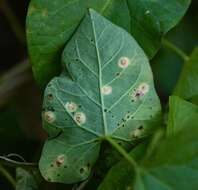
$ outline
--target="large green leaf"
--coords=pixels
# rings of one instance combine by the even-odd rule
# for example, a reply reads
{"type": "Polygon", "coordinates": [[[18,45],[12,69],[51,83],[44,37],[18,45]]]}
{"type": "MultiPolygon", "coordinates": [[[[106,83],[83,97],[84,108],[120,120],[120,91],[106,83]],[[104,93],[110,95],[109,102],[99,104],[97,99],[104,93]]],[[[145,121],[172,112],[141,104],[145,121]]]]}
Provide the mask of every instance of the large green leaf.
{"type": "Polygon", "coordinates": [[[135,190],[193,190],[197,189],[198,185],[198,147],[198,128],[189,127],[177,133],[173,136],[165,140],[160,144],[159,143],[158,148],[152,156],[143,163],[136,177],[135,190]]]}
{"type": "Polygon", "coordinates": [[[171,96],[169,102],[169,107],[168,124],[167,129],[168,135],[171,135],[180,130],[184,128],[188,128],[190,126],[198,127],[198,106],[181,99],[181,98],[175,96],[171,96]]]}
{"type": "Polygon", "coordinates": [[[16,171],[17,182],[16,186],[16,190],[39,190],[39,187],[35,178],[33,174],[32,174],[28,171],[27,171],[22,168],[17,168],[16,171]]]}
{"type": "Polygon", "coordinates": [[[55,77],[48,85],[45,91],[43,109],[43,121],[44,127],[49,134],[49,138],[45,144],[40,162],[40,169],[42,174],[46,180],[67,183],[73,183],[84,179],[88,177],[92,166],[98,157],[101,141],[107,136],[123,142],[133,142],[148,135],[154,131],[158,124],[160,112],[160,103],[155,91],[154,87],[152,74],[147,57],[132,37],[126,32],[92,10],[90,10],[71,39],[68,43],[64,51],[62,58],[64,68],[62,73],[59,77],[55,77]],[[69,78],[67,73],[65,67],[69,73],[69,78]]]}
{"type": "MultiPolygon", "coordinates": [[[[121,190],[125,189],[130,190],[190,190],[196,190],[198,185],[198,180],[197,182],[198,174],[198,137],[197,139],[198,132],[198,128],[189,126],[189,127],[182,130],[168,138],[158,143],[155,147],[155,149],[152,154],[141,162],[136,170],[135,169],[136,173],[134,173],[134,169],[125,161],[120,162],[113,167],[99,187],[99,190],[109,190],[114,189],[121,190]]],[[[134,154],[131,154],[135,159],[134,154]]],[[[139,159],[141,160],[141,156],[139,159]]]]}
{"type": "Polygon", "coordinates": [[[175,90],[174,94],[181,97],[185,99],[190,99],[194,97],[198,96],[198,59],[198,48],[195,48],[190,57],[189,61],[185,63],[181,74],[175,90]]]}
{"type": "Polygon", "coordinates": [[[185,13],[191,1],[192,0],[128,0],[128,4],[131,20],[131,33],[136,40],[137,40],[149,57],[153,57],[159,48],[161,41],[161,37],[164,35],[172,28],[178,23],[185,13]]]}
{"type": "Polygon", "coordinates": [[[177,24],[184,14],[190,4],[190,0],[113,0],[39,0],[31,0],[27,18],[27,36],[30,56],[35,77],[39,84],[43,86],[55,75],[60,71],[60,55],[65,45],[75,30],[83,16],[85,15],[87,8],[92,8],[96,10],[118,25],[128,30],[135,38],[139,43],[150,58],[155,54],[160,45],[161,37],[163,35],[169,30],[177,24]]]}

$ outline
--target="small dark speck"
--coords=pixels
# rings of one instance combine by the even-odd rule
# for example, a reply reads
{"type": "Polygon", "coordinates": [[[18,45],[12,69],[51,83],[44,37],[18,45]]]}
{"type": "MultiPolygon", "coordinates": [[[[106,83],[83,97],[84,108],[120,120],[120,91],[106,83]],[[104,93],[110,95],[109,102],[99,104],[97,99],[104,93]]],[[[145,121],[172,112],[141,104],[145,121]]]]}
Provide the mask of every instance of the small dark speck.
{"type": "Polygon", "coordinates": [[[48,110],[53,112],[54,111],[56,110],[51,106],[48,106],[47,109],[48,110]]]}
{"type": "Polygon", "coordinates": [[[51,178],[46,179],[49,181],[51,181],[51,178]]]}
{"type": "Polygon", "coordinates": [[[107,109],[104,109],[104,112],[107,112],[107,109]]]}
{"type": "Polygon", "coordinates": [[[60,175],[61,174],[57,174],[58,178],[60,175]]]}
{"type": "Polygon", "coordinates": [[[64,167],[65,168],[67,168],[66,164],[64,167]]]}
{"type": "Polygon", "coordinates": [[[53,99],[53,95],[52,94],[48,94],[47,96],[48,100],[52,100],[53,99]]]}
{"type": "Polygon", "coordinates": [[[84,172],[84,168],[80,168],[80,173],[82,174],[84,172]]]}
{"type": "Polygon", "coordinates": [[[143,129],[143,126],[139,126],[138,128],[139,130],[143,129]]]}

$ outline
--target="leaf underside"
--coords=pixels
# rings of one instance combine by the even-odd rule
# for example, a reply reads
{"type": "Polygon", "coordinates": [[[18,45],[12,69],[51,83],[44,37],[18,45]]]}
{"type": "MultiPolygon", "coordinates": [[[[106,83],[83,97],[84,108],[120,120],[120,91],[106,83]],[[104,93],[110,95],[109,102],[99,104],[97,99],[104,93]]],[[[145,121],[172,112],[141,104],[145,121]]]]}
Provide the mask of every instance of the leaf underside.
{"type": "Polygon", "coordinates": [[[60,60],[60,55],[65,45],[79,24],[82,18],[85,14],[88,8],[93,8],[116,24],[124,28],[133,35],[133,36],[141,46],[149,58],[152,58],[159,48],[160,46],[161,37],[178,23],[186,11],[190,3],[190,0],[159,0],[155,1],[151,0],[52,0],[54,1],[46,0],[32,0],[30,4],[27,19],[27,31],[28,46],[35,78],[40,86],[44,87],[51,78],[59,73],[61,69],[60,60]]]}
{"type": "Polygon", "coordinates": [[[62,55],[63,71],[59,77],[55,77],[48,85],[45,91],[43,109],[43,123],[44,127],[49,134],[49,138],[45,144],[40,162],[40,168],[41,172],[46,179],[53,182],[72,183],[86,179],[90,174],[91,168],[97,159],[99,153],[101,141],[108,135],[121,143],[131,143],[152,133],[155,129],[160,117],[161,106],[155,91],[153,82],[152,73],[146,56],[134,39],[126,32],[92,10],[91,9],[83,20],[78,29],[72,38],[68,43],[62,55]],[[66,72],[66,69],[69,73],[69,78],[66,72]]]}

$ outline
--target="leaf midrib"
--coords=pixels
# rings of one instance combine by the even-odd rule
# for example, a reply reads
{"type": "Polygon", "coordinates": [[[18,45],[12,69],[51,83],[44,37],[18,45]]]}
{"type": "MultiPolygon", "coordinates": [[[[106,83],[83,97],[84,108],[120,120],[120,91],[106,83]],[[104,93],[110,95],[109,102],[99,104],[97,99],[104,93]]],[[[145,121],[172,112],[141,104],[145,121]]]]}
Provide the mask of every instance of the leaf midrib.
{"type": "Polygon", "coordinates": [[[105,107],[104,104],[104,100],[101,92],[102,86],[102,69],[101,65],[100,54],[98,46],[98,43],[96,38],[96,34],[94,21],[92,17],[92,15],[93,14],[89,13],[90,15],[91,21],[93,32],[94,40],[95,44],[95,48],[97,56],[98,64],[98,69],[99,85],[99,90],[101,105],[102,116],[104,131],[104,135],[106,135],[108,133],[106,119],[106,115],[103,108],[105,107]]]}

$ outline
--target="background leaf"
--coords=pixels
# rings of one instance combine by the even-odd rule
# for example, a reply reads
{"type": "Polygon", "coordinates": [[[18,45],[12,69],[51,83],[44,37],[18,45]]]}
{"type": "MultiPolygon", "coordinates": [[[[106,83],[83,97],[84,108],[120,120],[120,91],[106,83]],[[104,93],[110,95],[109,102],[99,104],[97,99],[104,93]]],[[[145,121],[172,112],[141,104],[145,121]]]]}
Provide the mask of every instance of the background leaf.
{"type": "Polygon", "coordinates": [[[168,135],[172,135],[178,131],[179,131],[184,128],[189,128],[189,126],[191,126],[198,127],[198,106],[195,105],[184,100],[180,98],[175,96],[171,96],[169,100],[169,111],[168,120],[167,131],[168,135]]]}
{"type": "Polygon", "coordinates": [[[32,61],[32,65],[35,77],[38,82],[41,86],[45,86],[46,84],[52,77],[60,72],[60,55],[65,45],[75,30],[83,16],[85,15],[87,8],[93,8],[105,16],[113,22],[129,31],[132,34],[142,47],[149,57],[152,57],[156,52],[160,45],[161,36],[175,26],[182,17],[190,4],[190,0],[161,0],[155,1],[149,0],[107,0],[66,0],[68,1],[60,0],[49,1],[37,0],[32,0],[29,8],[27,20],[27,36],[30,56],[32,61]]]}
{"type": "Polygon", "coordinates": [[[161,143],[159,145],[157,149],[153,155],[142,164],[142,168],[139,172],[137,176],[136,181],[135,190],[143,189],[148,190],[172,190],[170,189],[179,190],[195,190],[198,185],[198,181],[196,180],[198,176],[198,148],[197,150],[198,142],[197,136],[198,134],[198,129],[196,126],[195,128],[190,126],[190,127],[182,130],[175,135],[166,139],[161,143]]]}
{"type": "Polygon", "coordinates": [[[176,88],[174,94],[181,97],[182,98],[186,99],[190,99],[196,96],[198,96],[198,85],[197,87],[198,81],[198,48],[195,48],[192,53],[188,62],[185,63],[182,70],[179,80],[176,86],[176,88]]]}
{"type": "Polygon", "coordinates": [[[121,28],[113,24],[91,9],[74,35],[65,48],[62,58],[64,67],[63,72],[59,77],[55,77],[48,85],[45,92],[43,110],[43,115],[44,127],[51,137],[46,141],[40,163],[40,169],[43,176],[49,181],[67,183],[73,183],[85,179],[89,176],[91,168],[99,155],[100,143],[107,135],[119,141],[130,143],[149,135],[155,130],[159,123],[161,106],[154,88],[152,73],[147,58],[142,50],[131,36],[121,28]],[[67,68],[70,78],[66,74],[65,68],[67,68]]]}
{"type": "Polygon", "coordinates": [[[39,187],[35,178],[33,174],[32,174],[28,171],[27,171],[22,168],[17,168],[16,171],[17,182],[16,186],[16,190],[39,190],[39,187]]]}
{"type": "Polygon", "coordinates": [[[189,0],[160,0],[156,1],[150,0],[128,0],[128,4],[130,13],[131,21],[131,32],[134,38],[137,40],[149,57],[153,57],[160,46],[161,42],[161,37],[164,35],[179,22],[185,13],[191,1],[189,0]]]}

